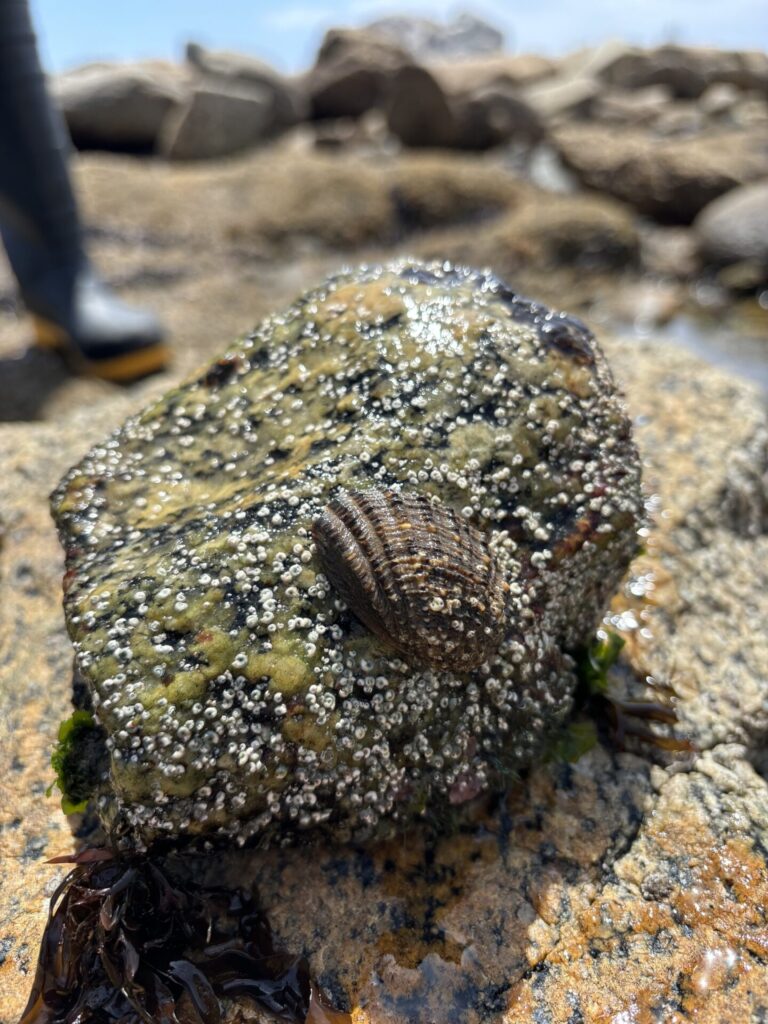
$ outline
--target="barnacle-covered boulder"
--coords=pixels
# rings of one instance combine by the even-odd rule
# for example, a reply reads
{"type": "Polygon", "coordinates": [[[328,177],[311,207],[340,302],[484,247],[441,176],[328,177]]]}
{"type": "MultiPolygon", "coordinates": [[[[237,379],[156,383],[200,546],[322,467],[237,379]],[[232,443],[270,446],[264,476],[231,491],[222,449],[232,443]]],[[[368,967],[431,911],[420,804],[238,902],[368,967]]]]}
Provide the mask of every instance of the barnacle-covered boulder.
{"type": "Polygon", "coordinates": [[[79,676],[109,753],[109,771],[94,780],[93,796],[103,820],[123,842],[143,845],[162,837],[226,834],[238,839],[291,839],[307,829],[362,839],[392,822],[465,800],[508,779],[537,757],[569,712],[576,683],[572,654],[588,638],[635,550],[642,509],[638,458],[627,417],[605,361],[590,332],[577,320],[521,298],[492,276],[468,269],[408,262],[337,275],[267,320],[194,380],[171,392],[92,451],[65,477],[53,496],[53,511],[66,552],[65,609],[79,676]],[[426,662],[368,628],[338,596],[316,555],[314,526],[333,500],[368,491],[417,495],[408,506],[424,510],[424,500],[467,521],[503,580],[502,622],[483,661],[469,672],[426,662]]]}

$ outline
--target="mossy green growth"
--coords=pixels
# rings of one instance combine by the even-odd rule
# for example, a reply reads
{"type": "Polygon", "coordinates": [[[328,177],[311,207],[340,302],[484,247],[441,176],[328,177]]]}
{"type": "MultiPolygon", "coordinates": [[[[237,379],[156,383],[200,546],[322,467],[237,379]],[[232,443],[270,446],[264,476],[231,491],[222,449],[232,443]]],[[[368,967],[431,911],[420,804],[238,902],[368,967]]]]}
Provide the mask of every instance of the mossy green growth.
{"type": "Polygon", "coordinates": [[[625,643],[624,639],[614,632],[599,630],[593,642],[582,651],[577,661],[577,669],[580,682],[584,685],[590,695],[606,696],[609,686],[608,673],[610,669],[617,661],[619,654],[625,643]]]}
{"type": "Polygon", "coordinates": [[[45,793],[49,796],[56,785],[62,793],[61,805],[62,811],[66,814],[78,813],[84,810],[92,793],[95,782],[91,770],[94,760],[86,755],[94,748],[94,741],[100,741],[100,730],[90,713],[84,710],[75,710],[72,715],[59,725],[57,744],[51,756],[51,764],[57,777],[45,793]]]}
{"type": "Polygon", "coordinates": [[[574,763],[595,746],[598,738],[595,723],[589,719],[577,719],[567,724],[551,741],[545,751],[544,756],[544,762],[561,762],[574,763]]]}

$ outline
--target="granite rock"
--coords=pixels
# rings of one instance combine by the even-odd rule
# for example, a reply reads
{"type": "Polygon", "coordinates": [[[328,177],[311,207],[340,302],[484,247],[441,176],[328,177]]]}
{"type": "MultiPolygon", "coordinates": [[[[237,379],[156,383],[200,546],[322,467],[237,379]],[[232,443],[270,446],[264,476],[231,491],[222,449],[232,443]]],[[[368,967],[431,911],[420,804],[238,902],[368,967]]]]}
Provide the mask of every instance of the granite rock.
{"type": "Polygon", "coordinates": [[[626,89],[637,89],[660,85],[667,87],[675,97],[683,99],[697,98],[704,90],[708,82],[697,60],[694,52],[677,47],[669,46],[650,51],[631,49],[603,68],[602,73],[603,78],[626,89]]]}
{"type": "Polygon", "coordinates": [[[59,800],[46,792],[51,782],[50,754],[60,720],[69,713],[71,694],[71,661],[57,599],[52,598],[60,586],[62,563],[47,511],[47,495],[63,464],[76,457],[89,436],[94,438],[111,424],[115,410],[86,424],[83,417],[64,430],[49,426],[3,425],[0,448],[5,469],[0,487],[0,577],[6,595],[0,605],[0,1022],[16,1024],[32,982],[42,927],[47,915],[47,901],[67,870],[47,864],[47,859],[72,850],[70,826],[59,808],[59,800]]]}
{"type": "Polygon", "coordinates": [[[731,1021],[758,1024],[768,1005],[768,975],[766,971],[766,888],[768,877],[761,839],[768,823],[768,802],[765,781],[743,760],[743,748],[723,746],[704,754],[691,772],[669,776],[655,771],[653,809],[646,817],[628,853],[614,863],[610,878],[589,906],[578,909],[560,930],[549,952],[510,991],[506,1021],[543,1019],[558,1024],[580,1019],[591,1024],[609,1020],[663,1020],[675,1024],[731,1021]]]}
{"type": "Polygon", "coordinates": [[[316,118],[358,117],[374,107],[382,106],[388,94],[392,77],[400,68],[413,66],[413,59],[408,51],[397,44],[370,31],[359,29],[333,29],[326,33],[314,65],[302,79],[302,86],[309,96],[312,116],[316,118]]]}
{"type": "Polygon", "coordinates": [[[51,88],[53,99],[62,111],[74,143],[84,148],[153,150],[155,146],[163,123],[170,112],[185,100],[189,86],[188,77],[183,69],[163,61],[147,61],[133,64],[115,64],[107,63],[89,64],[61,74],[52,79],[51,88]]]}
{"type": "Polygon", "coordinates": [[[636,130],[574,124],[555,130],[555,143],[566,166],[575,173],[583,185],[623,200],[641,212],[664,222],[690,223],[704,206],[732,188],[764,176],[768,170],[768,155],[759,132],[719,130],[695,137],[660,139],[636,130]]]}
{"type": "Polygon", "coordinates": [[[455,121],[449,98],[435,76],[426,68],[418,66],[403,66],[392,78],[387,94],[386,109],[387,123],[390,131],[403,145],[416,148],[447,148],[453,145],[456,134],[455,121]]]}
{"type": "Polygon", "coordinates": [[[600,84],[593,78],[586,75],[567,74],[561,73],[525,88],[525,99],[540,116],[553,119],[568,117],[578,118],[590,115],[597,97],[601,94],[600,84]]]}
{"type": "Polygon", "coordinates": [[[671,93],[667,86],[657,85],[635,90],[612,89],[603,91],[596,101],[592,116],[598,121],[634,126],[652,124],[667,107],[671,100],[671,93]]]}
{"type": "Polygon", "coordinates": [[[304,119],[308,113],[306,97],[296,81],[280,75],[274,68],[255,58],[244,54],[211,50],[196,43],[188,43],[186,49],[186,60],[191,69],[200,77],[248,87],[256,87],[257,93],[266,88],[271,96],[272,115],[268,130],[272,135],[280,132],[304,119]]]}
{"type": "Polygon", "coordinates": [[[547,78],[555,73],[558,67],[556,60],[535,54],[499,54],[447,62],[435,61],[426,65],[449,93],[460,93],[487,86],[504,84],[516,88],[524,87],[547,78]]]}
{"type": "MultiPolygon", "coordinates": [[[[225,867],[234,881],[256,880],[280,946],[309,955],[313,973],[337,1006],[355,1007],[355,1024],[434,1019],[435,998],[441,1016],[465,1024],[539,1019],[565,1024],[578,1011],[586,1024],[659,1015],[674,1023],[721,1024],[724,1019],[758,1023],[768,1002],[767,865],[761,838],[768,824],[768,786],[764,780],[766,643],[765,533],[744,539],[738,517],[719,517],[733,459],[750,461],[766,416],[756,392],[663,344],[609,341],[606,348],[625,386],[644,458],[653,526],[646,554],[634,565],[625,595],[613,605],[613,624],[628,638],[619,677],[671,679],[679,693],[679,714],[702,754],[664,767],[634,754],[611,755],[600,746],[569,768],[540,768],[499,807],[479,808],[475,822],[442,839],[420,829],[368,849],[281,850],[230,854],[225,867]]],[[[63,873],[43,860],[72,844],[55,798],[45,798],[50,745],[69,701],[69,649],[58,604],[61,557],[43,499],[63,468],[123,413],[106,407],[92,424],[4,428],[0,505],[3,520],[2,577],[15,596],[0,605],[4,686],[0,687],[4,797],[0,804],[4,866],[0,905],[0,1022],[14,1024],[25,1001],[48,895],[63,873]]],[[[232,1007],[231,1021],[262,1019],[250,1009],[232,1007]]]]}
{"type": "Polygon", "coordinates": [[[691,100],[678,100],[669,104],[658,113],[653,125],[653,135],[664,138],[671,137],[698,137],[706,127],[706,117],[698,102],[691,100]]]}
{"type": "Polygon", "coordinates": [[[768,57],[762,51],[731,51],[705,47],[688,47],[670,44],[647,50],[616,44],[614,52],[602,62],[597,74],[605,81],[623,88],[636,89],[659,84],[668,86],[678,98],[689,99],[699,97],[708,86],[718,82],[731,83],[743,89],[764,88],[768,79],[768,57]]]}
{"type": "Polygon", "coordinates": [[[506,144],[530,148],[542,141],[546,134],[543,120],[517,88],[501,81],[472,89],[465,93],[454,94],[451,98],[456,135],[453,144],[457,149],[482,150],[506,144]]]}
{"type": "Polygon", "coordinates": [[[744,261],[753,261],[764,268],[768,281],[768,179],[735,189],[711,203],[701,211],[693,226],[700,250],[705,258],[715,264],[723,264],[744,261]]]}
{"type": "Polygon", "coordinates": [[[188,100],[165,119],[159,141],[159,149],[165,157],[171,160],[200,160],[223,156],[241,151],[264,141],[272,133],[274,126],[274,93],[265,84],[246,84],[210,78],[192,87],[188,100]]]}
{"type": "Polygon", "coordinates": [[[726,118],[732,113],[733,109],[742,97],[742,92],[734,83],[718,82],[709,86],[699,99],[699,106],[706,115],[712,118],[726,118]]]}

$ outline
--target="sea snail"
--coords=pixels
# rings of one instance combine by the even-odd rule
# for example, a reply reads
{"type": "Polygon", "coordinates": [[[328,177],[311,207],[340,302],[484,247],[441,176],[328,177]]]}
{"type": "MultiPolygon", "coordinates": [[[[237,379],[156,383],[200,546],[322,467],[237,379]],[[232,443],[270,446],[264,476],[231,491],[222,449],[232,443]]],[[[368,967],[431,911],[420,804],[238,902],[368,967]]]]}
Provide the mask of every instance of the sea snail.
{"type": "Polygon", "coordinates": [[[373,489],[340,494],[322,511],[313,528],[319,562],[339,596],[370,630],[406,658],[438,669],[460,673],[473,671],[491,657],[502,639],[508,587],[488,545],[485,535],[452,510],[423,495],[373,489]]]}

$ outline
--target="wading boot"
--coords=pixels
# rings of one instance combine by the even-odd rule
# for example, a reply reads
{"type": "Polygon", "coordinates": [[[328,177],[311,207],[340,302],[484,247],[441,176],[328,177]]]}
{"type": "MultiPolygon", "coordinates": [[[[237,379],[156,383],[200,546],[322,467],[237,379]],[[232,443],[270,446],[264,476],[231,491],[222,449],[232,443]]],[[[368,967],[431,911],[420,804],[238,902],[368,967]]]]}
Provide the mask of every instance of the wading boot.
{"type": "Polygon", "coordinates": [[[0,231],[25,306],[31,316],[38,345],[60,351],[76,371],[114,381],[130,381],[164,368],[169,360],[169,351],[164,343],[162,326],[152,313],[125,305],[97,275],[86,257],[82,229],[67,166],[68,138],[64,123],[47,96],[26,0],[0,0],[0,231]]]}

